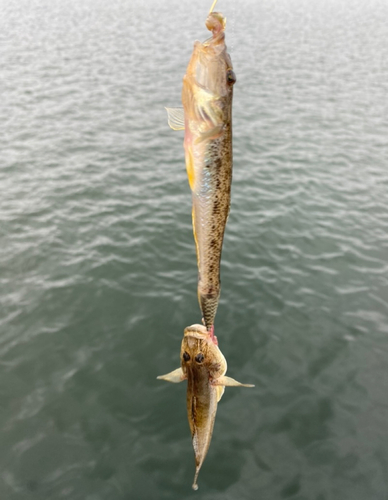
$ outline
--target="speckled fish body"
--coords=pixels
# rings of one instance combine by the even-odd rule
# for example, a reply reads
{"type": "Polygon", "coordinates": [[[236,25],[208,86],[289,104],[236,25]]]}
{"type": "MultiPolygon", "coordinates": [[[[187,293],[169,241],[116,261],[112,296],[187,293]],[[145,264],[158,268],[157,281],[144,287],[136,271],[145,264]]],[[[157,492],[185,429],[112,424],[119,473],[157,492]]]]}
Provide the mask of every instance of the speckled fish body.
{"type": "Polygon", "coordinates": [[[197,480],[199,472],[208,451],[212,436],[218,403],[222,396],[226,386],[235,386],[254,387],[248,384],[242,384],[231,378],[226,376],[227,364],[226,360],[219,348],[214,342],[209,331],[203,325],[193,325],[184,329],[184,336],[182,341],[180,357],[181,361],[181,367],[166,375],[157,378],[176,383],[187,379],[187,413],[195,456],[196,468],[193,489],[198,489],[197,480]]]}
{"type": "Polygon", "coordinates": [[[218,379],[225,375],[227,367],[226,360],[218,347],[213,342],[205,327],[198,325],[194,325],[185,329],[181,350],[181,366],[187,380],[187,413],[195,456],[196,472],[193,485],[195,489],[198,474],[209,448],[213,432],[218,403],[224,391],[224,387],[216,384],[218,379]]]}
{"type": "MultiPolygon", "coordinates": [[[[212,37],[203,43],[195,42],[193,52],[183,80],[182,101],[184,114],[182,127],[185,131],[184,143],[186,167],[193,200],[192,214],[194,235],[196,246],[198,269],[198,297],[205,326],[210,330],[213,326],[220,294],[220,264],[224,233],[230,207],[232,172],[232,101],[235,78],[230,57],[226,50],[225,39],[225,20],[222,14],[214,12],[207,17],[206,26],[212,33],[212,37]]],[[[169,122],[171,127],[177,129],[181,127],[174,120],[174,110],[169,110],[169,122]]]]}

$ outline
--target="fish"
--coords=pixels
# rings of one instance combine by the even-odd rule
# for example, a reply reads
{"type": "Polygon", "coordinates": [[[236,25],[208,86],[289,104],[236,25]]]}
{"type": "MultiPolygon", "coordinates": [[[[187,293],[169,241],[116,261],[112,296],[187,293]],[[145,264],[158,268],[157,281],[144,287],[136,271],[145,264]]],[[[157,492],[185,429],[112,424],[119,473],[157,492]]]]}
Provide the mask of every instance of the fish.
{"type": "Polygon", "coordinates": [[[215,1],[206,20],[206,26],[213,36],[203,42],[196,41],[183,81],[182,96],[182,108],[166,108],[168,115],[168,123],[173,130],[184,130],[184,146],[186,167],[189,185],[192,192],[192,219],[198,269],[198,280],[197,293],[204,324],[211,333],[214,343],[218,341],[214,334],[214,323],[220,296],[220,265],[225,229],[230,209],[233,158],[232,149],[232,111],[233,89],[236,79],[231,60],[225,44],[226,19],[220,12],[212,12],[215,1]]]}
{"type": "Polygon", "coordinates": [[[192,486],[194,490],[198,489],[198,475],[208,451],[212,436],[218,404],[227,386],[255,387],[251,384],[243,384],[230,377],[226,376],[227,364],[225,357],[213,340],[211,334],[204,325],[195,324],[185,328],[181,345],[180,358],[181,364],[179,368],[165,375],[160,376],[156,378],[177,384],[187,379],[187,394],[186,398],[188,419],[191,433],[196,465],[194,480],[192,486]]]}

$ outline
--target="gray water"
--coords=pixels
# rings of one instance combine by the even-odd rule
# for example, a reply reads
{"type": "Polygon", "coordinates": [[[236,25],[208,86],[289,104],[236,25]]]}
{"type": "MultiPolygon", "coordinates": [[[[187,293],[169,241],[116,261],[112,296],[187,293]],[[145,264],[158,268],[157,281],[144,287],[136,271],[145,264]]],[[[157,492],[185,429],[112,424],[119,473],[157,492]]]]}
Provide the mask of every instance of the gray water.
{"type": "Polygon", "coordinates": [[[388,38],[388,3],[383,1],[220,0],[218,7],[228,18],[227,39],[237,77],[234,104],[234,174],[231,211],[225,238],[222,267],[222,296],[216,320],[216,333],[228,363],[228,375],[257,385],[255,389],[227,389],[219,407],[212,444],[200,475],[198,492],[191,492],[194,461],[185,408],[185,384],[174,386],[156,380],[156,376],[178,367],[183,328],[201,320],[196,295],[197,268],[191,225],[191,198],[185,173],[181,133],[168,129],[164,107],[179,105],[182,78],[195,40],[208,37],[204,23],[211,1],[57,0],[1,1],[0,24],[0,267],[0,500],[204,499],[385,500],[388,496],[388,38]]]}

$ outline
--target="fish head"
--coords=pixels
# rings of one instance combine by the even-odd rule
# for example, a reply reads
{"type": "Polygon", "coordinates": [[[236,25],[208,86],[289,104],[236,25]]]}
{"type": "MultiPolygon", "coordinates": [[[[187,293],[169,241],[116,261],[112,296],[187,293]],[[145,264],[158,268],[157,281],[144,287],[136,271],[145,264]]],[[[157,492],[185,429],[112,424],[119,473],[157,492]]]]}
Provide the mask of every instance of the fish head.
{"type": "Polygon", "coordinates": [[[181,367],[186,379],[188,377],[203,381],[203,383],[209,383],[209,381],[215,380],[224,375],[227,369],[227,365],[226,360],[222,353],[212,339],[209,331],[202,325],[196,324],[185,328],[184,335],[181,346],[181,367]]]}
{"type": "Polygon", "coordinates": [[[236,80],[231,60],[225,45],[225,32],[226,20],[220,13],[211,12],[206,21],[206,26],[212,32],[212,36],[204,42],[195,41],[193,52],[183,81],[182,101],[186,118],[192,120],[208,121],[210,126],[215,127],[229,118],[224,114],[228,112],[228,104],[232,100],[233,86],[236,80]]]}

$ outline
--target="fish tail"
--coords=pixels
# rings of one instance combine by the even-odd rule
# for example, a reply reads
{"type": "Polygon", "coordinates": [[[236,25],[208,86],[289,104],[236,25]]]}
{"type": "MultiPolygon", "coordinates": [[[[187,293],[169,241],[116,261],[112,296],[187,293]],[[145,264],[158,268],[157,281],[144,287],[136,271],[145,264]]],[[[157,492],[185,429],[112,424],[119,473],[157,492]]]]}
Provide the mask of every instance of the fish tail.
{"type": "Polygon", "coordinates": [[[199,299],[199,302],[203,317],[203,320],[206,328],[209,330],[213,327],[218,305],[220,295],[219,291],[216,295],[214,294],[201,294],[200,291],[198,295],[199,299]]]}
{"type": "Polygon", "coordinates": [[[198,489],[198,484],[197,484],[199,472],[201,465],[202,464],[198,465],[197,464],[195,474],[192,486],[192,488],[195,491],[199,490],[198,489]]]}

